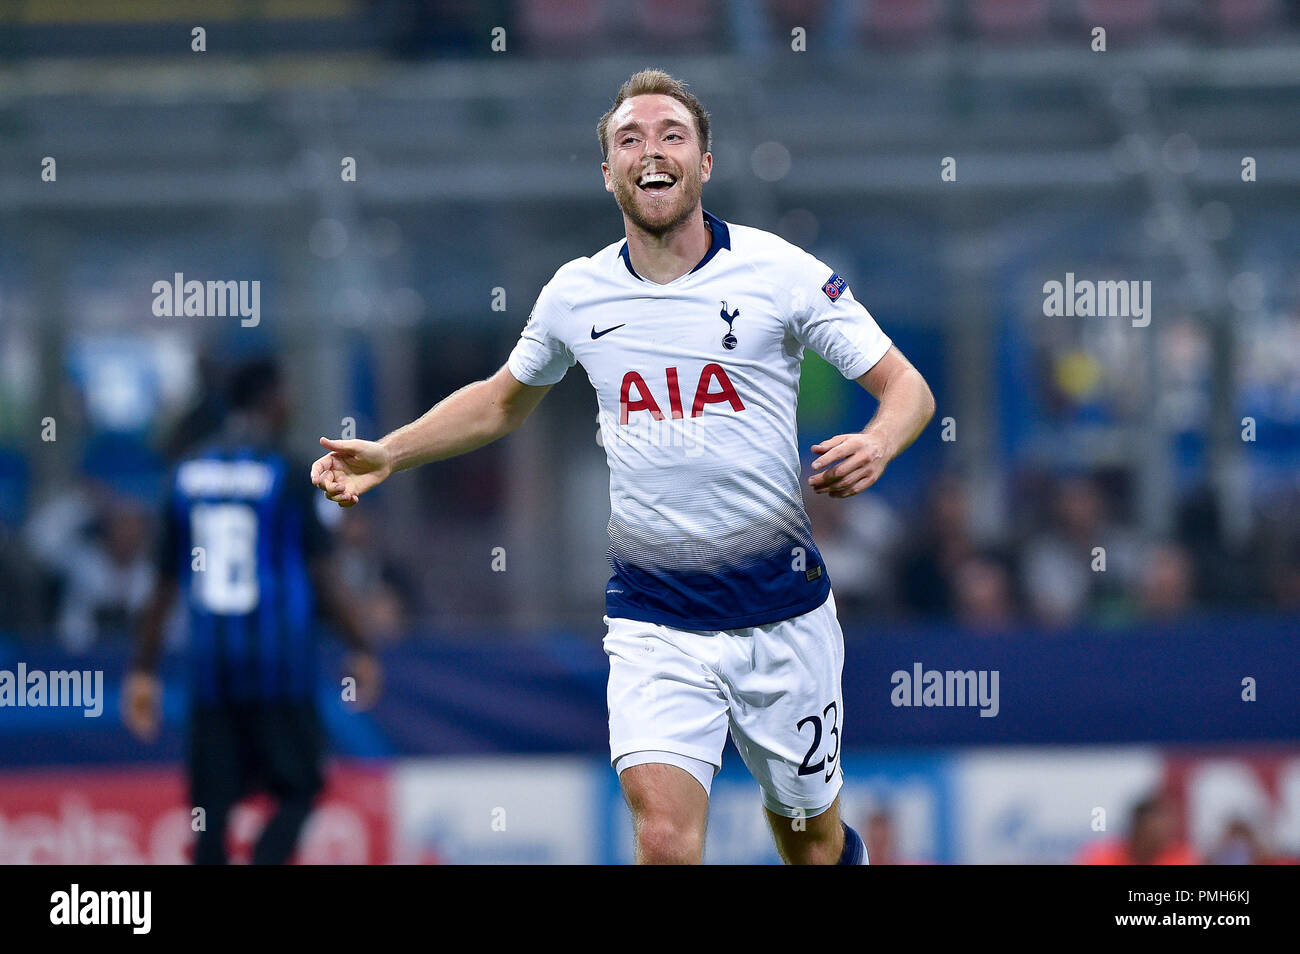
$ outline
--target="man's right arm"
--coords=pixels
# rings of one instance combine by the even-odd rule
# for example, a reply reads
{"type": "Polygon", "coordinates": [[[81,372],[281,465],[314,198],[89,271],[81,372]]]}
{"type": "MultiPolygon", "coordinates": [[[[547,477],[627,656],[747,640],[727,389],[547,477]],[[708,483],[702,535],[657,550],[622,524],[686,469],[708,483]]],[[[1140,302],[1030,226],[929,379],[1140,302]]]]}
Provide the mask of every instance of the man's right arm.
{"type": "Polygon", "coordinates": [[[330,451],[312,465],[312,482],[326,492],[327,497],[345,507],[356,504],[360,495],[382,482],[391,473],[467,453],[515,431],[551,388],[521,384],[505,365],[490,378],[467,385],[444,399],[416,420],[396,430],[377,442],[321,438],[320,443],[330,451]]]}
{"type": "Polygon", "coordinates": [[[388,451],[394,472],[457,456],[479,448],[512,432],[528,417],[549,390],[551,386],[531,386],[520,383],[504,365],[490,378],[467,385],[445,398],[418,419],[387,435],[380,442],[388,451]]]}

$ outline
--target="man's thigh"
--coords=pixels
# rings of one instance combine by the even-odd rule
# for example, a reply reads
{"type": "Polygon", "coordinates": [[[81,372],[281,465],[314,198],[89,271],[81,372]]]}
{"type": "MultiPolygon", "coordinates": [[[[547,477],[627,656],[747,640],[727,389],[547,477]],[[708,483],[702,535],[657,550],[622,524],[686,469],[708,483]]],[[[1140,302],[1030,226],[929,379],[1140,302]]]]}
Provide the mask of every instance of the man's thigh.
{"type": "MultiPolygon", "coordinates": [[[[621,758],[640,752],[665,752],[719,767],[728,731],[728,702],[713,671],[711,655],[717,649],[713,637],[644,622],[605,617],[610,630],[602,643],[610,662],[608,692],[611,762],[616,768],[621,758]]],[[[699,781],[707,789],[706,778],[699,781]]]]}
{"type": "Polygon", "coordinates": [[[744,637],[730,637],[731,651],[720,670],[730,705],[730,731],[737,748],[761,788],[765,807],[775,814],[794,819],[818,816],[832,805],[843,783],[840,759],[842,744],[843,706],[841,679],[843,664],[843,641],[832,596],[820,607],[799,617],[748,631],[744,637]]]}
{"type": "Polygon", "coordinates": [[[611,759],[633,816],[638,863],[697,863],[701,861],[711,782],[720,764],[728,730],[727,701],[712,670],[710,656],[717,644],[710,636],[648,623],[606,617],[609,630],[603,645],[611,663],[608,690],[611,759]]]}

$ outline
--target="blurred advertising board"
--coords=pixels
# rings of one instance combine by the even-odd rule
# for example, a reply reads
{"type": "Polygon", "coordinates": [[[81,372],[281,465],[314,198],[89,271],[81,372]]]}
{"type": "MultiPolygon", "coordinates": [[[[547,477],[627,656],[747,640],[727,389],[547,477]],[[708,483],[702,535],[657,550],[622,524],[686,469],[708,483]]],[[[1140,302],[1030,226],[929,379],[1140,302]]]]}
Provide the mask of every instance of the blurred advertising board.
{"type": "Polygon", "coordinates": [[[994,749],[959,756],[956,774],[958,811],[953,825],[959,833],[958,863],[1069,863],[1088,841],[1122,832],[1129,808],[1162,780],[1162,761],[1158,749],[1142,747],[1127,749],[994,749]]]}
{"type": "Polygon", "coordinates": [[[538,757],[496,757],[404,760],[396,764],[392,775],[395,835],[394,858],[399,863],[500,864],[584,864],[598,860],[594,854],[597,837],[596,779],[601,766],[591,757],[544,756],[538,757]]]}
{"type": "MultiPolygon", "coordinates": [[[[1195,748],[1004,747],[964,751],[859,751],[844,753],[847,780],[841,795],[842,816],[864,834],[884,817],[901,863],[1070,863],[1092,843],[1126,836],[1134,804],[1155,790],[1169,794],[1177,834],[1204,860],[1223,849],[1225,833],[1234,822],[1246,822],[1273,857],[1300,857],[1300,747],[1195,748]]],[[[332,763],[326,789],[305,831],[297,860],[310,864],[544,864],[629,863],[633,855],[630,817],[612,769],[600,756],[494,756],[478,758],[426,758],[381,762],[342,760],[332,763]]],[[[0,772],[0,864],[112,864],[185,863],[192,849],[191,813],[181,769],[149,767],[0,772]]],[[[729,751],[712,789],[705,861],[718,864],[777,863],[759,792],[737,755],[729,751]]],[[[231,821],[232,859],[243,863],[273,804],[260,796],[241,803],[231,821]]]]}
{"type": "MultiPolygon", "coordinates": [[[[192,852],[192,813],[181,768],[138,768],[35,770],[0,774],[0,864],[187,864],[192,852]]],[[[368,864],[389,862],[391,840],[387,767],[335,762],[330,768],[325,789],[305,830],[298,855],[299,862],[315,864],[368,864]]],[[[230,818],[230,852],[234,862],[247,862],[254,841],[273,804],[259,796],[240,803],[230,818]]]]}

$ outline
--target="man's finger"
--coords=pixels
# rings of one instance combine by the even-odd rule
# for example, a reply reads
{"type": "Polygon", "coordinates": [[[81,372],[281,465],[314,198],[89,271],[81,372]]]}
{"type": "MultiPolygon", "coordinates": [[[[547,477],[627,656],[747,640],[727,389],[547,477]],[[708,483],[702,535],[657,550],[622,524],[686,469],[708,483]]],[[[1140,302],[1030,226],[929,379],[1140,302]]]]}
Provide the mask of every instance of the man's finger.
{"type": "Polygon", "coordinates": [[[839,479],[834,467],[812,476],[809,481],[810,485],[816,487],[820,487],[834,482],[839,479]]]}
{"type": "Polygon", "coordinates": [[[338,454],[352,456],[361,451],[364,442],[356,440],[335,440],[322,436],[319,440],[321,445],[338,454]]]}
{"type": "Polygon", "coordinates": [[[828,464],[841,459],[853,451],[850,447],[842,446],[849,435],[838,435],[825,442],[812,446],[812,451],[821,455],[812,462],[813,469],[820,469],[828,464]]]}
{"type": "Polygon", "coordinates": [[[815,470],[820,470],[825,467],[838,461],[846,459],[852,454],[849,448],[841,448],[831,450],[813,461],[811,466],[815,470]]]}
{"type": "Polygon", "coordinates": [[[858,492],[859,486],[857,481],[852,482],[846,481],[838,485],[829,491],[832,497],[842,498],[852,496],[858,492]]]}
{"type": "Polygon", "coordinates": [[[813,453],[823,453],[826,449],[833,448],[851,435],[842,434],[836,435],[818,444],[812,445],[811,449],[813,453]]]}
{"type": "Polygon", "coordinates": [[[876,480],[879,474],[873,472],[869,462],[860,461],[852,464],[842,464],[834,471],[828,471],[819,476],[824,476],[834,473],[825,483],[825,488],[841,492],[851,488],[856,488],[853,492],[864,489],[876,480]]]}
{"type": "Polygon", "coordinates": [[[837,461],[833,465],[812,476],[811,481],[818,485],[837,482],[855,473],[861,466],[861,462],[855,462],[851,455],[837,461]]]}
{"type": "Polygon", "coordinates": [[[324,455],[313,463],[311,471],[311,478],[313,483],[319,485],[322,475],[331,470],[331,466],[333,459],[332,455],[324,455]]]}
{"type": "Polygon", "coordinates": [[[342,481],[338,481],[326,489],[326,495],[328,499],[343,506],[348,506],[354,503],[359,499],[357,494],[349,489],[347,485],[342,481]]]}
{"type": "Polygon", "coordinates": [[[872,486],[880,476],[878,473],[869,473],[864,476],[832,492],[832,496],[845,497],[857,495],[872,486]]]}

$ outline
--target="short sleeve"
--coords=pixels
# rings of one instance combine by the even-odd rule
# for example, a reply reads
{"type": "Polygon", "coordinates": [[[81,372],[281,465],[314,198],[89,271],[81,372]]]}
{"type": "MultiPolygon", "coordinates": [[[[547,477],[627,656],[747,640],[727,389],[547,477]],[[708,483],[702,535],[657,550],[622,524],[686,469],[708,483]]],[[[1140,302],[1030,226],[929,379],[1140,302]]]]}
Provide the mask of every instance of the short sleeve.
{"type": "Polygon", "coordinates": [[[544,386],[558,383],[576,360],[572,352],[559,335],[560,321],[568,315],[568,309],[556,291],[553,280],[542,289],[520,337],[507,362],[511,374],[524,385],[544,386]]]}
{"type": "Polygon", "coordinates": [[[792,332],[798,341],[822,357],[848,379],[855,379],[872,368],[888,351],[893,344],[865,307],[856,300],[844,279],[812,255],[799,250],[790,280],[790,320],[792,332]]]}

